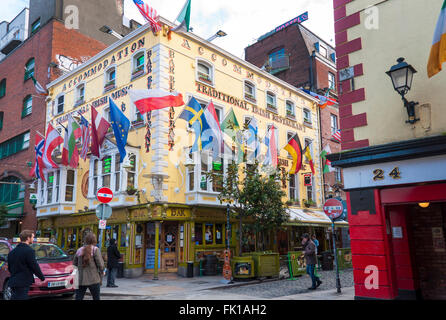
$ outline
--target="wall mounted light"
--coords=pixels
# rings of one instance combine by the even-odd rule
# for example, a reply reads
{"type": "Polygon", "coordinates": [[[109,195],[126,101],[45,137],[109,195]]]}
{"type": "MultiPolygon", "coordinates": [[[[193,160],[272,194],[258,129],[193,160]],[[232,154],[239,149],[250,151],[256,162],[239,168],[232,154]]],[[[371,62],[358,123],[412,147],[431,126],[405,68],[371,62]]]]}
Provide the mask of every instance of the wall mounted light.
{"type": "Polygon", "coordinates": [[[390,70],[385,73],[391,78],[393,84],[394,90],[398,92],[401,96],[404,103],[404,107],[408,110],[407,111],[409,119],[406,123],[414,124],[416,122],[420,120],[420,119],[415,118],[415,106],[420,103],[412,101],[409,102],[404,96],[410,91],[412,84],[413,79],[413,75],[417,72],[412,66],[406,63],[404,58],[399,58],[396,65],[392,66],[390,70]]]}
{"type": "Polygon", "coordinates": [[[425,208],[429,207],[430,203],[428,202],[424,202],[426,203],[418,203],[419,206],[423,208],[425,208]]]}

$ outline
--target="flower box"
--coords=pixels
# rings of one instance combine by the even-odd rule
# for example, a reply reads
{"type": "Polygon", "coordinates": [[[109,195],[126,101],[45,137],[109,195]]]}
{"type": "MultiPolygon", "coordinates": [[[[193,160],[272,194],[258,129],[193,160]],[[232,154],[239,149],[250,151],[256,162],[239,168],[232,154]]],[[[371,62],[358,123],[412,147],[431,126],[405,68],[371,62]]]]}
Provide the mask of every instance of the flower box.
{"type": "Polygon", "coordinates": [[[245,99],[254,103],[256,103],[256,101],[255,97],[247,93],[245,93],[245,99]]]}

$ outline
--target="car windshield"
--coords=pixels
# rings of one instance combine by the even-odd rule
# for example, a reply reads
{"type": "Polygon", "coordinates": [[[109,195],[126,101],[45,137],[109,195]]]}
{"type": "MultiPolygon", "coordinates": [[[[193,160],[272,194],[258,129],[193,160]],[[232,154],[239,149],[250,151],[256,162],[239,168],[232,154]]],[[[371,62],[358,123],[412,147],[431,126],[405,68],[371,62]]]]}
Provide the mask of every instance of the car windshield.
{"type": "Polygon", "coordinates": [[[52,260],[65,259],[69,257],[57,246],[53,244],[47,243],[34,243],[30,246],[35,250],[37,260],[49,259],[52,260]]]}

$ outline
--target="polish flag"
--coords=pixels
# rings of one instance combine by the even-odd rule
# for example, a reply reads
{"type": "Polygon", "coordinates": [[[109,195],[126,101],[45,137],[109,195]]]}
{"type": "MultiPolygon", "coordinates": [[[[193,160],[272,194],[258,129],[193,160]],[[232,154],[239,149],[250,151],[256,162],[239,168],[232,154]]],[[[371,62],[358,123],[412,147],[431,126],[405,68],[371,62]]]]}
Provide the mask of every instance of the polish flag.
{"type": "Polygon", "coordinates": [[[91,139],[91,150],[92,154],[100,158],[100,149],[105,139],[106,134],[108,130],[111,125],[107,120],[98,113],[94,107],[91,107],[92,112],[91,139]]]}
{"type": "Polygon", "coordinates": [[[44,149],[42,157],[43,166],[46,168],[59,168],[59,167],[52,159],[52,154],[56,147],[63,143],[63,139],[58,130],[57,130],[49,123],[47,131],[45,141],[44,149]]]}
{"type": "Polygon", "coordinates": [[[132,101],[138,109],[141,114],[144,114],[150,111],[161,109],[169,107],[177,107],[181,106],[185,104],[183,98],[181,94],[177,92],[168,92],[161,89],[147,89],[143,90],[129,90],[130,97],[132,101]]]}

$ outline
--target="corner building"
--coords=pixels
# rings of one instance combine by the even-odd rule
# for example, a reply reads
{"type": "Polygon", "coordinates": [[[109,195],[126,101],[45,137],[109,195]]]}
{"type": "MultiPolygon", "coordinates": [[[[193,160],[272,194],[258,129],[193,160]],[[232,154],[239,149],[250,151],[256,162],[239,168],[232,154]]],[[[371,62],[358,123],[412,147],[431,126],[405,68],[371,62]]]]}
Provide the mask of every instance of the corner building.
{"type": "MultiPolygon", "coordinates": [[[[213,166],[212,154],[208,152],[189,152],[196,136],[185,121],[177,119],[184,107],[157,110],[142,117],[129,98],[129,89],[161,88],[166,91],[174,90],[182,93],[186,104],[192,96],[204,106],[212,100],[221,123],[232,107],[241,126],[250,116],[257,119],[261,139],[266,133],[268,124],[278,128],[279,166],[288,172],[292,162],[283,148],[293,133],[297,132],[303,146],[305,139],[313,141],[312,151],[316,170],[311,187],[304,186],[303,170],[293,177],[293,184],[286,180],[281,182],[292,199],[307,199],[311,197],[316,204],[314,210],[322,205],[322,187],[319,159],[319,121],[314,121],[311,126],[303,125],[302,108],[308,108],[313,114],[313,119],[318,119],[317,102],[310,96],[283,81],[232,55],[191,33],[167,33],[170,22],[161,18],[162,31],[155,35],[146,24],[87,61],[76,69],[49,84],[50,97],[47,101],[47,121],[62,131],[61,126],[66,124],[68,114],[82,115],[90,121],[92,106],[109,119],[109,98],[113,100],[131,122],[127,145],[127,156],[122,164],[111,129],[103,147],[103,160],[90,155],[85,162],[80,159],[79,168],[62,168],[47,173],[47,184],[39,180],[37,214],[42,235],[54,236],[63,249],[72,252],[82,245],[82,237],[87,229],[99,235],[98,222],[95,212],[97,205],[96,192],[101,187],[110,187],[114,192],[112,217],[108,219],[103,241],[103,252],[111,236],[117,240],[118,247],[124,258],[124,276],[129,277],[154,272],[156,250],[159,256],[158,271],[185,274],[188,262],[194,261],[195,273],[199,272],[198,259],[209,254],[222,255],[226,242],[226,209],[217,198],[219,186],[205,180],[205,171],[220,170],[224,175],[228,164],[224,158],[221,169],[213,166]],[[286,100],[298,110],[295,120],[286,116],[286,100]]],[[[231,218],[230,247],[234,256],[238,253],[236,234],[238,223],[231,218]]],[[[277,250],[277,246],[271,238],[268,246],[277,250]]],[[[262,144],[262,154],[266,154],[266,146],[262,144]]],[[[296,210],[300,208],[300,203],[294,202],[296,210]]],[[[55,151],[56,161],[61,160],[55,151]]],[[[306,174],[311,168],[305,165],[306,174]]]]}
{"type": "Polygon", "coordinates": [[[436,23],[444,0],[424,2],[412,0],[375,1],[367,0],[334,0],[337,63],[338,73],[342,75],[339,113],[341,117],[342,152],[328,157],[334,166],[344,168],[344,185],[347,195],[355,289],[355,298],[360,299],[446,299],[446,237],[446,137],[444,133],[446,127],[445,104],[443,96],[446,74],[444,70],[431,78],[427,76],[427,65],[436,23]],[[400,95],[395,91],[391,79],[386,74],[401,56],[417,71],[413,76],[412,86],[404,98],[419,103],[415,108],[415,123],[407,123],[409,116],[400,95]],[[370,269],[375,269],[375,281],[370,284],[370,269]]]}

